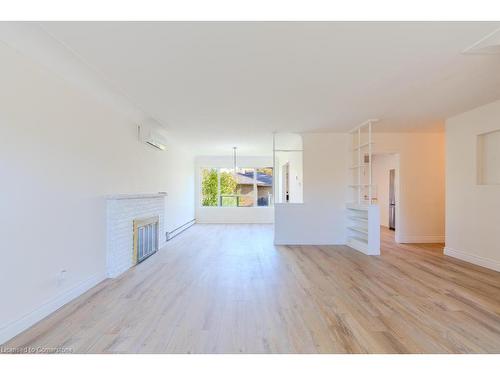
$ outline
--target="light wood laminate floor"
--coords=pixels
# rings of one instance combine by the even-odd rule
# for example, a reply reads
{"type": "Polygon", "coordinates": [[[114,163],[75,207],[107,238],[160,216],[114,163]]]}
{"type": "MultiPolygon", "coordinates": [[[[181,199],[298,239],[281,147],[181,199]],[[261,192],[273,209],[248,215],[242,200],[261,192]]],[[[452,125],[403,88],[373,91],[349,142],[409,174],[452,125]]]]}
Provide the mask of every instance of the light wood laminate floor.
{"type": "Polygon", "coordinates": [[[368,353],[437,353],[500,352],[500,273],[444,256],[440,245],[396,245],[393,240],[393,232],[382,230],[382,253],[380,257],[369,257],[343,246],[273,246],[273,229],[271,225],[196,225],[172,240],[154,256],[116,279],[105,281],[7,343],[7,347],[68,347],[79,353],[368,353]]]}

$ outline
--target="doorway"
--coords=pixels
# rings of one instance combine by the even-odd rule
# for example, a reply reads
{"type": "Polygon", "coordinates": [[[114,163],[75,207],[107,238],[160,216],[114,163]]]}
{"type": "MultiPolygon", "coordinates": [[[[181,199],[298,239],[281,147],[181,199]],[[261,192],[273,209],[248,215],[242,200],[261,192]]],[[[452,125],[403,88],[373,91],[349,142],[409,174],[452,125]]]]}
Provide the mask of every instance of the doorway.
{"type": "Polygon", "coordinates": [[[282,202],[285,203],[289,203],[290,201],[290,191],[289,193],[290,187],[290,166],[289,161],[282,166],[282,188],[283,186],[282,195],[283,193],[282,202]]]}
{"type": "Polygon", "coordinates": [[[399,154],[393,153],[381,153],[372,155],[373,191],[374,199],[380,208],[380,225],[387,230],[390,229],[397,243],[399,238],[398,233],[400,218],[399,191],[399,154]]]}
{"type": "Polygon", "coordinates": [[[389,172],[389,219],[388,226],[390,230],[395,230],[396,226],[395,217],[396,219],[396,212],[395,189],[395,174],[396,170],[394,169],[390,169],[389,172]]]}

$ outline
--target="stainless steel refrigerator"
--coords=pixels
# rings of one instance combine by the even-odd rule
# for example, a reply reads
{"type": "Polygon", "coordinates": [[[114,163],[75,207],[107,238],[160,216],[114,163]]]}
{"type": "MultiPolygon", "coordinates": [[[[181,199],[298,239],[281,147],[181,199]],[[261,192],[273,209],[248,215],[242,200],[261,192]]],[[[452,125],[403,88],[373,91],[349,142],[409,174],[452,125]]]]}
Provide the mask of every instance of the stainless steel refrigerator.
{"type": "Polygon", "coordinates": [[[395,169],[391,169],[390,171],[389,182],[389,229],[394,230],[395,230],[395,215],[396,211],[395,190],[395,169]]]}

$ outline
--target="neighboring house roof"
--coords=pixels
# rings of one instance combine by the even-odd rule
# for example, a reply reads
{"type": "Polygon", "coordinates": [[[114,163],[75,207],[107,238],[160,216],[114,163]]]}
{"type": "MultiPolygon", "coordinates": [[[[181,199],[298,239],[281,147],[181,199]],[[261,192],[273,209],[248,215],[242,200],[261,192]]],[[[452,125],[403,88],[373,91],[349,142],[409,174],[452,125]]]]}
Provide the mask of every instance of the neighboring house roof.
{"type": "MultiPolygon", "coordinates": [[[[253,172],[248,172],[244,173],[238,173],[236,177],[237,179],[237,183],[241,185],[253,185],[253,172]]],[[[262,173],[258,173],[257,171],[256,176],[256,180],[257,186],[272,186],[272,176],[262,173]]]]}

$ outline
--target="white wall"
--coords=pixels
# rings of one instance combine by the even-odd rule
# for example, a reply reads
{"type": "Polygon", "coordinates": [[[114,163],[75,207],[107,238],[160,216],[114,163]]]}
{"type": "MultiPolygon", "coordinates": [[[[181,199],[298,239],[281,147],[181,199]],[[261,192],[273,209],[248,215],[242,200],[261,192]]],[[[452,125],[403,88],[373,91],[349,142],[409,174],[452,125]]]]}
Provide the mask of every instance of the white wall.
{"type": "MultiPolygon", "coordinates": [[[[480,107],[447,120],[446,125],[447,160],[446,173],[446,245],[445,254],[457,257],[467,261],[500,271],[500,185],[477,185],[477,135],[500,129],[500,100],[488,105],[480,107]]],[[[500,142],[495,146],[500,149],[500,142]]]]}
{"type": "Polygon", "coordinates": [[[444,242],[445,228],[445,137],[444,133],[438,132],[434,133],[375,133],[373,137],[374,142],[373,153],[393,153],[399,155],[399,209],[396,213],[396,241],[406,243],[444,242]]]}
{"type": "MultiPolygon", "coordinates": [[[[378,154],[372,156],[372,172],[373,184],[376,185],[376,194],[377,202],[380,207],[380,224],[385,227],[389,227],[389,191],[390,177],[389,179],[390,170],[393,169],[396,171],[395,182],[395,190],[398,190],[398,183],[397,185],[399,171],[398,170],[398,155],[394,154],[378,154]]],[[[399,206],[398,197],[398,192],[395,191],[396,205],[399,206]]]]}
{"type": "MultiPolygon", "coordinates": [[[[332,244],[345,243],[345,204],[349,195],[347,188],[349,181],[348,168],[350,164],[348,149],[349,139],[347,134],[334,133],[309,134],[303,134],[304,148],[304,203],[293,205],[275,205],[275,243],[280,244],[332,244]]],[[[374,153],[399,153],[400,187],[399,197],[400,205],[397,236],[400,242],[444,242],[444,162],[445,144],[444,133],[374,133],[374,153]]]]}
{"type": "MultiPolygon", "coordinates": [[[[201,184],[201,169],[205,167],[222,168],[233,168],[233,156],[198,156],[195,161],[196,185],[195,189],[196,221],[199,223],[274,223],[274,207],[203,207],[201,204],[201,196],[200,192],[201,184]]],[[[251,157],[253,156],[237,156],[238,167],[247,168],[272,167],[273,161],[271,156],[251,157]]]]}
{"type": "Polygon", "coordinates": [[[275,244],[344,244],[346,235],[345,206],[347,196],[348,174],[348,134],[330,133],[313,134],[303,134],[303,204],[276,204],[275,209],[275,244]]]}
{"type": "Polygon", "coordinates": [[[106,194],[168,191],[166,226],[167,230],[194,218],[194,158],[173,142],[168,145],[168,152],[159,152],[137,141],[136,125],[13,50],[0,43],[0,176],[1,237],[0,290],[0,342],[4,341],[84,291],[104,278],[106,253],[106,194]],[[67,270],[65,280],[57,281],[62,269],[67,270]]]}

